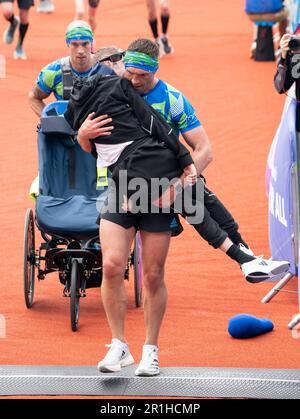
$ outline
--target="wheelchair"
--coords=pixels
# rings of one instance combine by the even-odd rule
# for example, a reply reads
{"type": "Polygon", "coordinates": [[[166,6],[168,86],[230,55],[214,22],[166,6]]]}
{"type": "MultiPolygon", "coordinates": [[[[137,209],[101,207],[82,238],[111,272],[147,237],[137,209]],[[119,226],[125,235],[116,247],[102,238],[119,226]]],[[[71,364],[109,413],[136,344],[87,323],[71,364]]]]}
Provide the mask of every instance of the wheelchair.
{"type": "MultiPolygon", "coordinates": [[[[35,196],[35,215],[31,208],[26,211],[24,234],[24,292],[26,308],[33,307],[36,270],[38,281],[44,280],[47,274],[54,272],[58,273],[60,283],[64,286],[63,297],[70,297],[70,310],[71,330],[75,332],[78,328],[80,299],[86,296],[86,289],[96,287],[101,287],[102,279],[102,261],[101,244],[99,240],[99,227],[96,222],[102,206],[106,198],[107,184],[107,177],[97,175],[96,159],[90,154],[83,151],[76,140],[76,134],[70,127],[63,116],[67,106],[67,101],[57,101],[46,106],[43,111],[38,129],[38,158],[39,174],[35,196]],[[41,244],[36,249],[35,240],[35,229],[38,229],[42,238],[41,244]]],[[[135,303],[136,307],[140,307],[142,300],[142,281],[141,240],[138,232],[134,241],[134,246],[129,256],[127,265],[124,269],[124,279],[129,280],[130,272],[133,271],[135,303]]]]}

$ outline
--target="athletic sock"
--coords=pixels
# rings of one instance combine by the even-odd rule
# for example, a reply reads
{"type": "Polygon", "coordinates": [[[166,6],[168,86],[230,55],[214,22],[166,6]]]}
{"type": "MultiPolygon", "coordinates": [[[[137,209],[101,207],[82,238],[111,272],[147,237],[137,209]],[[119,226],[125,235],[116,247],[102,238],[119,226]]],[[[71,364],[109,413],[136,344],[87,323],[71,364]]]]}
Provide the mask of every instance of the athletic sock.
{"type": "Polygon", "coordinates": [[[241,265],[247,262],[249,262],[256,259],[255,257],[245,254],[244,252],[240,250],[238,246],[236,244],[232,244],[230,248],[227,250],[226,254],[231,258],[241,265]]]}
{"type": "Polygon", "coordinates": [[[29,26],[29,23],[26,24],[20,23],[19,29],[19,33],[18,46],[22,46],[25,36],[29,26]]]}
{"type": "Polygon", "coordinates": [[[230,240],[235,244],[237,245],[242,244],[247,248],[249,249],[249,247],[247,243],[242,239],[242,237],[238,231],[235,232],[229,235],[230,240]]]}
{"type": "Polygon", "coordinates": [[[149,20],[149,22],[153,36],[156,40],[158,37],[158,24],[157,19],[153,19],[155,20],[149,20]]]}
{"type": "Polygon", "coordinates": [[[171,15],[161,15],[162,32],[162,33],[166,35],[168,27],[170,16],[171,15]]]}
{"type": "Polygon", "coordinates": [[[12,16],[10,18],[6,19],[8,18],[5,19],[11,23],[9,24],[13,24],[15,19],[15,17],[13,13],[12,16]]]}

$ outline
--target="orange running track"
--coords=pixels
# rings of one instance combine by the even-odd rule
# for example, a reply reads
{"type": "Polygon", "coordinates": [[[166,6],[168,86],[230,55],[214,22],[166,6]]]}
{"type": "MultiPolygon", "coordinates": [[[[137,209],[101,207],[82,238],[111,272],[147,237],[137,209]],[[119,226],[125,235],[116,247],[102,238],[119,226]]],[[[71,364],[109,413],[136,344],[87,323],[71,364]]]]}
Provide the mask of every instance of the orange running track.
{"type": "MultiPolygon", "coordinates": [[[[171,0],[170,36],[176,54],[162,59],[159,76],[183,91],[197,109],[197,113],[213,144],[214,160],[205,173],[208,185],[222,200],[234,215],[246,240],[257,254],[269,255],[267,229],[267,203],[264,187],[264,173],[267,154],[281,115],[284,98],[276,94],[272,82],[276,64],[252,62],[248,57],[253,28],[243,10],[244,0],[235,0],[202,2],[197,0],[171,0]]],[[[110,335],[100,295],[100,289],[88,289],[87,298],[81,301],[80,326],[78,333],[70,332],[69,300],[62,297],[63,288],[55,274],[48,275],[44,282],[36,283],[35,304],[30,311],[24,305],[22,275],[24,217],[26,208],[35,206],[28,196],[28,189],[37,172],[36,126],[38,121],[28,105],[27,94],[43,65],[68,53],[63,39],[65,28],[74,15],[73,0],[55,0],[56,12],[50,15],[38,14],[35,9],[31,9],[31,23],[25,45],[28,58],[26,62],[12,60],[13,47],[5,45],[0,40],[0,52],[7,57],[7,77],[0,80],[1,150],[0,180],[1,214],[0,314],[6,317],[7,338],[0,338],[0,364],[69,365],[95,365],[105,352],[104,344],[109,343],[110,335]]],[[[266,306],[259,302],[272,284],[251,285],[245,281],[238,266],[221,253],[208,246],[187,224],[184,233],[178,238],[173,239],[167,264],[166,277],[169,293],[168,307],[160,338],[160,366],[235,367],[258,368],[299,368],[299,340],[295,339],[287,328],[287,324],[298,310],[297,295],[282,293],[266,306]],[[272,333],[249,340],[233,340],[227,333],[228,318],[238,313],[247,313],[272,319],[276,326],[272,333]]],[[[124,49],[135,37],[150,36],[144,0],[102,0],[98,13],[99,21],[96,33],[96,47],[114,43],[124,49]]],[[[134,308],[133,285],[132,279],[128,285],[129,296],[126,334],[133,354],[138,362],[144,338],[143,310],[134,308]]],[[[2,33],[7,25],[1,16],[0,27],[2,33]]],[[[291,282],[288,289],[296,289],[296,282],[291,282]]]]}

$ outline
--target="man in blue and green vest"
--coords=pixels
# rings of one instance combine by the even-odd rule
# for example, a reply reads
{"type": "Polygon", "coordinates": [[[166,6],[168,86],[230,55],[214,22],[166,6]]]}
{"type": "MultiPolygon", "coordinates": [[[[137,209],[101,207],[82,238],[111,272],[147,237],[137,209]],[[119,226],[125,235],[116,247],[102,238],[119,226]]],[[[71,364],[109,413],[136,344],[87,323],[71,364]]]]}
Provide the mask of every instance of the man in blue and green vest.
{"type": "Polygon", "coordinates": [[[66,42],[69,49],[69,56],[58,59],[45,66],[41,71],[32,89],[29,93],[29,100],[31,107],[36,114],[40,116],[44,107],[46,106],[44,100],[53,93],[57,100],[68,100],[73,84],[73,76],[80,77],[87,77],[99,73],[106,75],[114,74],[113,70],[98,62],[94,64],[92,55],[93,41],[93,33],[91,28],[87,22],[79,20],[71,22],[66,31],[66,42]]]}

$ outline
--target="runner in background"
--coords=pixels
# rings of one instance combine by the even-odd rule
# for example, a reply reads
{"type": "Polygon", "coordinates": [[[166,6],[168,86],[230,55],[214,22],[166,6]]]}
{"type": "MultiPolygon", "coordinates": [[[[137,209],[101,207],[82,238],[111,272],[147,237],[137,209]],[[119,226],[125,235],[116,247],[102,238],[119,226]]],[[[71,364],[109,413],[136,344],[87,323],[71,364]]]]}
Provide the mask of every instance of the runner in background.
{"type": "MultiPolygon", "coordinates": [[[[96,16],[97,8],[100,4],[100,0],[88,0],[88,21],[93,31],[94,32],[97,25],[96,16]]],[[[75,0],[76,13],[75,18],[80,20],[85,18],[84,17],[85,9],[84,0],[75,0]]]]}
{"type": "Polygon", "coordinates": [[[13,55],[15,59],[19,59],[26,60],[27,58],[23,48],[23,44],[29,25],[29,11],[30,7],[34,5],[34,0],[18,0],[17,2],[19,10],[19,16],[15,16],[13,6],[14,0],[0,0],[2,8],[2,13],[5,19],[9,22],[9,26],[3,35],[3,40],[6,44],[10,44],[13,42],[16,30],[19,25],[19,35],[17,45],[13,55]]]}
{"type": "Polygon", "coordinates": [[[160,0],[160,12],[161,28],[162,36],[159,35],[158,25],[158,21],[156,9],[156,0],[146,0],[146,2],[148,13],[148,21],[155,41],[159,47],[160,51],[160,56],[163,56],[165,54],[169,54],[174,51],[168,40],[167,33],[170,17],[169,0],[160,0]]]}

